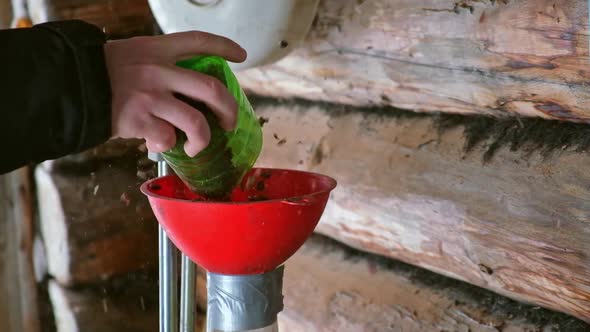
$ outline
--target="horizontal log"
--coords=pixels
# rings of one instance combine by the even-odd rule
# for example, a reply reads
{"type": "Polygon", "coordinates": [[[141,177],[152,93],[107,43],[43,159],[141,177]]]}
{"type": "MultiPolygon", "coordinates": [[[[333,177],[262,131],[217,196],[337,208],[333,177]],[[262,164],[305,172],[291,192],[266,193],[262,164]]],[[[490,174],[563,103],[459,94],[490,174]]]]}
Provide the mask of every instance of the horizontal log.
{"type": "MultiPolygon", "coordinates": [[[[505,116],[514,114],[578,122],[590,122],[590,94],[585,87],[590,75],[588,69],[588,6],[585,0],[531,0],[515,1],[443,0],[396,1],[388,0],[322,0],[313,29],[305,43],[287,58],[276,64],[239,73],[239,78],[245,90],[261,95],[280,97],[297,97],[362,106],[373,105],[390,106],[422,112],[445,112],[505,116]]],[[[103,0],[91,3],[77,0],[28,0],[33,23],[59,19],[83,19],[102,26],[115,37],[158,33],[146,0],[109,1],[103,0]]]]}
{"type": "MultiPolygon", "coordinates": [[[[328,331],[357,332],[390,331],[423,332],[456,331],[488,332],[509,331],[516,332],[553,330],[586,331],[589,326],[573,317],[518,303],[479,288],[435,274],[431,272],[402,263],[359,252],[323,237],[315,235],[286,263],[284,286],[284,298],[285,308],[279,316],[279,330],[285,332],[313,332],[328,331]]],[[[205,300],[204,275],[200,270],[199,294],[201,306],[205,300]]]]}
{"type": "Polygon", "coordinates": [[[323,0],[320,4],[318,16],[305,44],[298,50],[276,64],[239,73],[240,82],[245,89],[256,94],[283,98],[296,97],[362,106],[381,105],[423,112],[445,112],[502,116],[513,114],[571,121],[590,122],[590,92],[586,87],[590,74],[588,67],[588,6],[586,0],[524,0],[520,1],[438,0],[397,1],[391,0],[323,0]]]}
{"type": "MultiPolygon", "coordinates": [[[[107,332],[114,331],[137,332],[145,332],[158,331],[158,300],[157,281],[152,278],[143,278],[144,276],[132,279],[127,276],[113,281],[92,287],[69,289],[54,281],[49,282],[49,295],[55,319],[56,332],[74,332],[78,331],[91,332],[107,332]]],[[[198,321],[202,325],[202,320],[198,321]]]]}
{"type": "Polygon", "coordinates": [[[77,168],[72,166],[55,168],[37,167],[35,174],[40,216],[40,229],[45,244],[48,273],[63,285],[92,282],[141,269],[149,269],[157,266],[157,223],[146,198],[139,192],[139,185],[144,181],[137,176],[137,157],[135,153],[105,162],[80,163],[77,168]]]}
{"type": "Polygon", "coordinates": [[[586,152],[590,144],[590,130],[587,126],[535,119],[497,121],[487,118],[447,115],[433,116],[390,110],[356,110],[337,105],[320,105],[293,102],[280,104],[266,100],[253,100],[257,113],[270,121],[264,127],[265,147],[257,165],[263,167],[297,168],[321,172],[335,177],[339,183],[331,198],[317,231],[359,249],[394,258],[495,291],[508,297],[561,311],[590,321],[590,194],[590,155],[586,152]]]}
{"type": "Polygon", "coordinates": [[[74,19],[84,20],[103,28],[110,38],[126,38],[139,35],[151,35],[159,31],[150,10],[149,5],[147,0],[120,0],[116,1],[106,0],[95,0],[91,1],[81,0],[27,0],[28,8],[32,21],[36,24],[51,21],[74,19]]]}
{"type": "Polygon", "coordinates": [[[91,172],[101,165],[107,164],[125,158],[136,158],[137,162],[138,170],[145,172],[146,176],[153,174],[155,164],[148,159],[146,146],[143,140],[133,139],[112,139],[107,142],[88,149],[79,153],[71,154],[55,160],[48,160],[40,165],[49,171],[82,172],[91,172]]]}

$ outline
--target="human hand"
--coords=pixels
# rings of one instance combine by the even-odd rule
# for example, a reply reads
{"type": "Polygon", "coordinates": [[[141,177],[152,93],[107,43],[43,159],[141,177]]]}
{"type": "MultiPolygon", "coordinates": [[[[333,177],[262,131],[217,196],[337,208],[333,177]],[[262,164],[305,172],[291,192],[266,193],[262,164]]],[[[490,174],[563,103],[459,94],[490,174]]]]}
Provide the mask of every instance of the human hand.
{"type": "Polygon", "coordinates": [[[206,104],[218,118],[220,126],[226,130],[232,130],[236,123],[238,105],[233,97],[219,80],[210,76],[175,66],[177,61],[197,55],[217,55],[234,62],[243,62],[246,58],[246,51],[234,42],[226,38],[202,32],[182,32],[168,35],[148,37],[140,37],[108,42],[104,46],[107,67],[111,83],[112,97],[112,136],[124,138],[141,138],[146,140],[147,148],[152,152],[163,152],[173,147],[176,141],[175,127],[186,133],[187,141],[184,146],[185,152],[192,157],[208,145],[211,133],[205,117],[202,113],[175,97],[176,93],[206,104]]]}

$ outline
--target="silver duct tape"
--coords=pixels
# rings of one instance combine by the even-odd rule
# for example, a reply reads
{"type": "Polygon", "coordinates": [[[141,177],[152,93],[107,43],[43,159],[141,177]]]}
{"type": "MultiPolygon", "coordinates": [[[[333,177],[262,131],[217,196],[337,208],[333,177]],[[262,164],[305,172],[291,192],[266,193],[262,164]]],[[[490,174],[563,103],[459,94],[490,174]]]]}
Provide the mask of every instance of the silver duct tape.
{"type": "Polygon", "coordinates": [[[207,325],[209,330],[234,331],[255,330],[271,325],[276,322],[278,313],[283,310],[283,302],[282,287],[284,267],[282,266],[266,274],[234,276],[208,273],[208,292],[207,325]]]}

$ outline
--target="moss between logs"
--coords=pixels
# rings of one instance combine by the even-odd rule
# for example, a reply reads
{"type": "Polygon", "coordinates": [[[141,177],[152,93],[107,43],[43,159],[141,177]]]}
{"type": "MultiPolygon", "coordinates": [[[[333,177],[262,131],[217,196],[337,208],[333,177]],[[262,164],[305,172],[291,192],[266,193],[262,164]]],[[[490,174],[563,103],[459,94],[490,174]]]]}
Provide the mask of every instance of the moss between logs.
{"type": "Polygon", "coordinates": [[[273,106],[312,108],[319,107],[334,116],[340,116],[352,113],[359,113],[366,117],[377,117],[383,120],[392,119],[402,120],[421,119],[428,118],[432,119],[435,129],[441,134],[448,130],[462,128],[466,140],[464,148],[465,153],[475,152],[476,147],[485,150],[482,157],[484,162],[489,162],[501,148],[507,148],[513,151],[525,152],[525,157],[529,157],[535,152],[546,158],[556,153],[566,150],[584,153],[590,150],[590,125],[581,123],[575,123],[535,118],[510,117],[494,118],[487,116],[472,115],[468,116],[455,114],[441,113],[420,113],[389,107],[372,106],[368,107],[357,107],[345,105],[296,99],[281,100],[255,96],[249,96],[254,108],[273,106]]]}
{"type": "Polygon", "coordinates": [[[448,292],[449,296],[454,297],[461,300],[455,300],[455,305],[460,307],[474,305],[480,306],[486,309],[488,314],[511,319],[516,317],[540,328],[551,326],[551,331],[583,332],[588,331],[589,325],[582,321],[568,315],[526,304],[520,303],[487,290],[422,269],[402,262],[372,254],[355,250],[327,237],[320,235],[313,235],[308,241],[313,242],[327,252],[338,250],[344,251],[345,259],[353,262],[366,261],[373,271],[379,270],[388,271],[399,276],[405,276],[415,284],[427,288],[448,292]]]}

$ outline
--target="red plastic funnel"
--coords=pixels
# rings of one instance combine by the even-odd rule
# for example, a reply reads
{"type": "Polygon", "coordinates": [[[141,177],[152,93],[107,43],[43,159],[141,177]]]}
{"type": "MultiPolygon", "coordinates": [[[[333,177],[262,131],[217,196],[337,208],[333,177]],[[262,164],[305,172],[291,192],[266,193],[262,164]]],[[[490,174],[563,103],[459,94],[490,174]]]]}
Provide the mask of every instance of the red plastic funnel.
{"type": "Polygon", "coordinates": [[[258,274],[270,271],[278,267],[297,251],[314,230],[323,212],[331,192],[336,186],[336,181],[330,177],[308,172],[289,170],[256,168],[246,175],[240,187],[234,190],[229,202],[206,201],[190,191],[177,176],[167,176],[147,181],[141,187],[141,191],[148,196],[152,208],[159,222],[175,245],[196,263],[211,272],[229,275],[258,274]]]}

